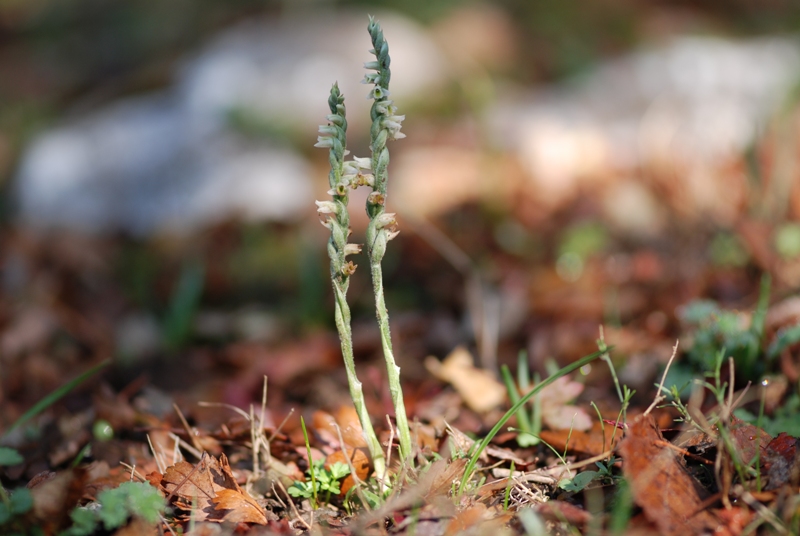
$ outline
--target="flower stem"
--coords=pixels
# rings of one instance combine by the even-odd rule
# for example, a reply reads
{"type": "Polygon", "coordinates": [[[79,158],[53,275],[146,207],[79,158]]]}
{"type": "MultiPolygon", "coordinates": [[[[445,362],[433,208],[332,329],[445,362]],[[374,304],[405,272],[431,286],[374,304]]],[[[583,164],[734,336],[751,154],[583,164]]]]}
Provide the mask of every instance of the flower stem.
{"type": "Polygon", "coordinates": [[[400,446],[401,459],[405,462],[411,461],[411,436],[406,414],[400,378],[400,369],[395,362],[392,347],[388,314],[384,298],[381,263],[388,241],[397,235],[395,215],[384,212],[387,191],[389,152],[385,142],[404,137],[400,132],[400,126],[404,117],[397,115],[393,101],[389,100],[390,60],[388,47],[379,24],[371,16],[368,29],[373,43],[373,52],[377,61],[366,63],[365,68],[377,71],[366,75],[364,82],[374,84],[369,96],[374,100],[371,110],[372,125],[371,130],[372,171],[374,176],[373,191],[368,197],[367,210],[370,220],[367,230],[366,239],[382,346],[387,368],[387,377],[394,408],[400,446]]]}
{"type": "Polygon", "coordinates": [[[331,123],[320,127],[320,135],[317,146],[330,148],[329,157],[330,164],[329,181],[333,201],[317,201],[318,213],[331,216],[323,224],[331,230],[331,236],[328,242],[328,253],[331,261],[330,272],[335,301],[335,321],[340,341],[351,397],[361,424],[374,467],[379,479],[383,479],[385,475],[385,458],[379,441],[373,427],[365,404],[361,382],[357,378],[353,353],[350,309],[346,299],[350,276],[354,273],[356,266],[351,262],[346,260],[346,255],[360,251],[360,247],[346,242],[350,232],[347,208],[350,176],[344,174],[346,149],[346,123],[344,101],[337,84],[333,84],[328,102],[332,113],[326,117],[331,123]]]}

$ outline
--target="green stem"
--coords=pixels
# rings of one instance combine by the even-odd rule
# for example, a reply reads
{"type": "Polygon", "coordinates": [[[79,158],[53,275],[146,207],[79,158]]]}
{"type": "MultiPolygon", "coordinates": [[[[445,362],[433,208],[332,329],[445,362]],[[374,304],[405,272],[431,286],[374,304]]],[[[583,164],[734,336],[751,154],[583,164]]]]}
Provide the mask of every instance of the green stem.
{"type": "Polygon", "coordinates": [[[370,150],[372,155],[373,191],[367,199],[367,213],[370,219],[366,238],[376,305],[376,312],[381,335],[382,347],[386,363],[389,387],[394,407],[400,445],[400,455],[403,462],[411,462],[412,445],[400,380],[400,370],[394,359],[390,334],[389,320],[384,298],[381,262],[386,250],[387,243],[396,235],[394,215],[385,213],[388,176],[389,153],[386,141],[401,138],[400,125],[405,116],[399,116],[393,103],[389,98],[390,64],[389,49],[379,25],[371,16],[368,29],[373,45],[372,51],[377,61],[365,64],[366,69],[377,71],[366,75],[365,82],[375,84],[370,96],[374,100],[370,113],[372,121],[370,150]]]}
{"type": "Polygon", "coordinates": [[[320,135],[316,146],[329,148],[329,159],[330,163],[329,180],[333,201],[317,202],[319,213],[331,215],[324,224],[331,230],[331,236],[328,242],[328,252],[330,259],[330,275],[335,297],[335,321],[340,340],[350,392],[376,472],[381,480],[385,475],[385,460],[381,446],[373,427],[364,400],[361,382],[357,378],[353,354],[350,310],[346,298],[350,275],[355,271],[356,265],[346,260],[347,255],[358,252],[359,248],[346,242],[350,233],[349,224],[349,216],[347,211],[349,182],[343,175],[345,165],[347,120],[344,99],[339,90],[338,85],[333,84],[328,102],[331,114],[327,116],[330,124],[320,127],[320,135]]]}
{"type": "Polygon", "coordinates": [[[375,432],[364,400],[362,384],[357,378],[352,346],[352,336],[350,318],[350,309],[346,299],[344,290],[334,280],[335,306],[335,321],[341,343],[341,347],[351,398],[362,426],[375,471],[379,479],[383,479],[386,471],[385,458],[379,441],[375,432]]]}
{"type": "Polygon", "coordinates": [[[395,411],[395,416],[400,445],[400,454],[403,461],[407,461],[412,453],[410,427],[409,429],[400,379],[400,368],[395,361],[392,348],[388,312],[385,304],[382,280],[382,268],[379,260],[375,263],[371,254],[370,263],[376,307],[376,312],[380,330],[382,347],[386,363],[388,384],[395,411]]]}

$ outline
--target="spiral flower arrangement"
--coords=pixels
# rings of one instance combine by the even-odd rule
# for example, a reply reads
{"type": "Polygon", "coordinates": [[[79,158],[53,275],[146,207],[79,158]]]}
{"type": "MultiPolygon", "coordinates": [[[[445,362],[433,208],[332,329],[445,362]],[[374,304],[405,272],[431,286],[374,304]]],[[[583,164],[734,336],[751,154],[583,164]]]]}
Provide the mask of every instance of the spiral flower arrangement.
{"type": "Polygon", "coordinates": [[[400,370],[394,361],[387,309],[384,298],[381,263],[386,251],[387,243],[398,234],[395,214],[386,212],[389,153],[386,142],[404,137],[400,130],[404,116],[398,115],[393,101],[389,99],[390,60],[388,47],[379,24],[370,16],[368,28],[372,41],[375,60],[364,64],[369,71],[363,82],[374,85],[368,96],[374,101],[371,108],[371,158],[355,158],[346,162],[346,122],[344,101],[337,84],[333,84],[328,102],[331,113],[327,116],[328,124],[320,127],[317,147],[328,148],[330,165],[329,179],[331,200],[317,201],[318,213],[326,218],[323,224],[332,231],[328,245],[331,279],[335,297],[335,317],[352,398],[362,425],[377,474],[381,477],[385,474],[385,459],[364,403],[362,386],[357,377],[353,357],[349,307],[346,300],[349,279],[357,267],[346,257],[361,252],[361,246],[347,242],[350,232],[347,208],[349,189],[367,185],[373,189],[367,199],[367,211],[370,221],[366,234],[366,243],[376,303],[376,308],[391,397],[394,405],[401,460],[411,462],[411,438],[400,381],[400,370]]]}

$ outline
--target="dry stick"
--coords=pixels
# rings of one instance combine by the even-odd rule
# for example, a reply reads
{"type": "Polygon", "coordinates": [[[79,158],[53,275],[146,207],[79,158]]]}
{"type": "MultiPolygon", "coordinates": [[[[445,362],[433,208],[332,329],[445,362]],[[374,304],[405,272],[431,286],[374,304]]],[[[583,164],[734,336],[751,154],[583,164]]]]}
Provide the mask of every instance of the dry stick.
{"type": "MultiPolygon", "coordinates": [[[[192,446],[175,434],[171,432],[167,435],[174,440],[176,446],[181,446],[194,456],[199,459],[201,458],[202,452],[197,450],[192,446]]],[[[173,454],[173,463],[176,459],[175,453],[173,454]]]]}
{"type": "Polygon", "coordinates": [[[371,512],[371,509],[361,489],[363,482],[358,476],[351,458],[347,451],[339,425],[334,422],[333,424],[337,432],[338,438],[340,442],[340,447],[350,469],[354,482],[354,488],[366,510],[371,512]]]}
{"type": "MultiPolygon", "coordinates": [[[[286,489],[280,480],[275,481],[281,489],[286,497],[291,509],[297,518],[300,522],[307,529],[305,530],[311,531],[311,527],[301,516],[294,503],[288,493],[286,489]]],[[[312,525],[313,523],[313,511],[312,513],[312,525]]]]}
{"type": "Polygon", "coordinates": [[[394,439],[394,428],[388,415],[386,415],[387,423],[389,427],[390,435],[387,447],[386,454],[386,460],[387,468],[391,466],[391,456],[392,446],[394,439]]]}
{"type": "Polygon", "coordinates": [[[159,472],[163,474],[166,469],[163,465],[163,460],[160,459],[158,454],[155,449],[149,434],[147,434],[146,437],[155,461],[157,465],[159,472]]]}
{"type": "Polygon", "coordinates": [[[181,422],[184,428],[194,447],[195,451],[202,451],[203,449],[188,423],[185,417],[180,409],[177,404],[173,403],[173,407],[178,415],[181,422]]]}
{"type": "Polygon", "coordinates": [[[646,416],[661,402],[667,398],[662,394],[665,381],[670,367],[674,360],[676,356],[677,350],[679,344],[679,340],[677,340],[673,348],[672,354],[663,373],[660,383],[657,390],[657,395],[652,403],[642,415],[646,416]]]}
{"type": "Polygon", "coordinates": [[[294,412],[296,410],[292,407],[289,412],[272,434],[269,436],[268,441],[272,441],[277,435],[283,427],[294,412]]]}

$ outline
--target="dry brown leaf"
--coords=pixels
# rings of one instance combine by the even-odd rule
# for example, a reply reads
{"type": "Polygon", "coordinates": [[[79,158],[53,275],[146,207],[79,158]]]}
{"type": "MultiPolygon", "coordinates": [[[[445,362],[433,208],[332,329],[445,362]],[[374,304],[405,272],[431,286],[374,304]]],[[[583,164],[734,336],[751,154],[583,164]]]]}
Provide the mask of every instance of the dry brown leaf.
{"type": "Polygon", "coordinates": [[[731,439],[739,455],[740,459],[744,464],[748,464],[754,460],[758,454],[764,460],[765,450],[767,445],[772,440],[772,436],[767,433],[762,429],[756,426],[746,422],[732,415],[730,430],[731,439]]]}
{"type": "Polygon", "coordinates": [[[225,522],[240,523],[251,523],[265,525],[267,524],[267,519],[263,509],[245,490],[238,490],[226,489],[217,493],[217,495],[212,501],[217,511],[225,510],[223,519],[225,522]]]}
{"type": "Polygon", "coordinates": [[[433,498],[440,495],[446,495],[452,489],[453,483],[461,480],[467,461],[465,458],[459,458],[451,461],[443,460],[436,461],[428,470],[420,483],[426,501],[430,501],[433,498]]]}
{"type": "Polygon", "coordinates": [[[710,494],[686,470],[678,460],[675,451],[668,447],[652,416],[642,416],[630,423],[624,439],[619,443],[619,451],[623,458],[623,471],[630,484],[634,502],[642,508],[647,519],[656,526],[661,534],[672,536],[684,536],[715,531],[719,525],[718,519],[706,510],[698,511],[698,507],[710,494]]]}
{"type": "Polygon", "coordinates": [[[766,446],[763,463],[768,475],[769,481],[766,490],[774,490],[790,482],[794,489],[800,480],[800,457],[798,453],[800,449],[800,439],[789,435],[785,432],[781,432],[766,446]]]}
{"type": "Polygon", "coordinates": [[[339,433],[336,428],[338,427],[346,448],[353,448],[366,447],[366,441],[363,430],[354,407],[352,405],[346,406],[342,405],[336,412],[336,416],[320,410],[315,411],[312,416],[312,424],[314,429],[321,437],[325,442],[339,448],[339,433]]]}
{"type": "Polygon", "coordinates": [[[213,482],[205,472],[198,466],[196,467],[185,461],[181,461],[166,469],[162,479],[162,485],[168,494],[170,494],[190,502],[195,498],[211,500],[222,487],[215,487],[213,482]]]}
{"type": "MultiPolygon", "coordinates": [[[[448,524],[445,530],[445,536],[454,536],[462,533],[468,529],[477,527],[485,521],[487,513],[487,507],[482,503],[476,503],[466,509],[459,511],[448,524]]],[[[481,531],[488,534],[488,531],[481,531]]]]}
{"type": "Polygon", "coordinates": [[[584,527],[592,518],[592,514],[579,507],[565,501],[556,501],[554,500],[536,505],[535,510],[540,515],[546,520],[553,522],[565,522],[576,527],[584,527]]]}
{"type": "MultiPolygon", "coordinates": [[[[348,451],[348,455],[359,481],[364,481],[368,478],[372,470],[367,448],[356,448],[348,451]]],[[[325,466],[328,470],[333,465],[338,462],[346,464],[348,463],[343,451],[339,450],[328,456],[325,461],[325,466]]],[[[356,481],[352,473],[346,476],[340,483],[340,496],[345,496],[350,489],[355,485],[356,481]]]]}
{"type": "Polygon", "coordinates": [[[69,521],[69,512],[76,506],[83,493],[86,477],[86,472],[82,467],[56,473],[52,477],[48,476],[39,480],[36,484],[29,487],[33,502],[33,509],[32,513],[39,527],[43,529],[45,534],[55,534],[64,529],[69,521]]]}
{"type": "Polygon", "coordinates": [[[264,511],[252,497],[238,485],[232,473],[227,457],[223,454],[218,460],[212,456],[204,456],[195,467],[184,461],[168,467],[162,480],[162,485],[166,491],[176,497],[175,505],[183,509],[192,510],[192,516],[196,521],[235,522],[243,522],[263,524],[267,523],[264,511]]]}
{"type": "Polygon", "coordinates": [[[452,351],[441,364],[435,357],[430,356],[425,359],[425,365],[429,372],[439,379],[452,385],[462,398],[467,406],[478,413],[484,413],[499,407],[506,398],[506,388],[488,372],[475,367],[473,358],[466,348],[459,346],[452,351]]]}

